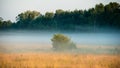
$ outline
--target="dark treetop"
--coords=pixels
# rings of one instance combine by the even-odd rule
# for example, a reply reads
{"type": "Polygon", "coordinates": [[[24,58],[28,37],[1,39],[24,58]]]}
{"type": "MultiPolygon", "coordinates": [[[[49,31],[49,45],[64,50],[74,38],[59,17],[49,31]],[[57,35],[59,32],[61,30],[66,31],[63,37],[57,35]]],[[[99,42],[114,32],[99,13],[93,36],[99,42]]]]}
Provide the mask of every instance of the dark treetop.
{"type": "Polygon", "coordinates": [[[1,30],[8,29],[31,29],[29,30],[33,29],[46,30],[87,30],[93,28],[91,29],[98,28],[108,27],[111,28],[120,29],[120,4],[115,2],[110,2],[109,4],[105,5],[104,5],[101,3],[94,6],[96,7],[92,8],[91,8],[87,10],[79,10],[69,11],[65,11],[60,9],[56,10],[56,12],[55,13],[51,12],[46,12],[45,15],[42,15],[40,12],[36,11],[31,11],[29,10],[25,12],[18,14],[16,18],[16,22],[11,22],[10,20],[6,21],[3,21],[2,17],[0,17],[0,28],[1,30]]]}

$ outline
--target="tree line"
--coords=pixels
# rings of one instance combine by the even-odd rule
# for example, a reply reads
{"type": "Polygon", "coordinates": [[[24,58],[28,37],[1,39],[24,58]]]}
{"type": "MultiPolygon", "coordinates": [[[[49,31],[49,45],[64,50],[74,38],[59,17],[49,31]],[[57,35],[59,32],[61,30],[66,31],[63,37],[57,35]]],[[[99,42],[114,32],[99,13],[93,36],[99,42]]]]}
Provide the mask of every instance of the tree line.
{"type": "Polygon", "coordinates": [[[2,17],[0,17],[0,29],[39,29],[43,30],[41,29],[54,30],[76,30],[89,29],[89,27],[92,28],[98,28],[107,27],[120,29],[120,4],[116,2],[110,2],[109,4],[105,5],[102,4],[102,3],[94,5],[96,6],[87,10],[77,10],[77,9],[73,11],[65,11],[61,9],[56,10],[54,14],[54,12],[47,12],[44,14],[39,13],[41,12],[35,11],[31,11],[29,10],[22,13],[18,14],[16,18],[16,22],[11,22],[10,20],[6,21],[3,21],[2,17]]]}

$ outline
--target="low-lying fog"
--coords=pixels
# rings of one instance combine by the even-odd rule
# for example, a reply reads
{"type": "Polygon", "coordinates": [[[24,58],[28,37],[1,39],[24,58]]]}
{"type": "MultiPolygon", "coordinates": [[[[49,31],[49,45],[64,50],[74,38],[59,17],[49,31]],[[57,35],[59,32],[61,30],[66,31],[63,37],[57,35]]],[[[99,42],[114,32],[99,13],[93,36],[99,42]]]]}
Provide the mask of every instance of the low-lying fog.
{"type": "Polygon", "coordinates": [[[114,32],[69,32],[65,31],[67,32],[63,31],[65,32],[53,31],[23,31],[19,30],[17,31],[1,31],[0,34],[0,43],[20,43],[18,42],[23,43],[21,42],[28,43],[46,43],[51,44],[51,38],[52,38],[54,34],[59,33],[63,34],[71,38],[71,40],[77,44],[93,45],[119,45],[120,43],[120,33],[114,32]]]}
{"type": "Polygon", "coordinates": [[[28,49],[31,44],[32,47],[30,48],[35,48],[33,47],[39,48],[40,45],[40,48],[47,48],[52,47],[52,45],[51,38],[52,38],[54,34],[59,33],[63,34],[71,38],[72,41],[76,44],[77,44],[77,47],[81,47],[82,46],[87,45],[91,47],[92,45],[97,46],[97,45],[108,46],[108,47],[111,46],[116,47],[116,45],[120,47],[120,33],[118,32],[71,32],[63,31],[65,32],[55,31],[24,31],[20,30],[16,31],[0,31],[0,45],[1,49],[4,48],[3,50],[9,48],[7,47],[11,47],[14,48],[15,46],[19,48],[19,46],[22,46],[23,48],[27,46],[28,49]],[[14,47],[12,46],[13,44],[14,46],[14,47]],[[37,45],[39,46],[36,46],[37,45]]]}

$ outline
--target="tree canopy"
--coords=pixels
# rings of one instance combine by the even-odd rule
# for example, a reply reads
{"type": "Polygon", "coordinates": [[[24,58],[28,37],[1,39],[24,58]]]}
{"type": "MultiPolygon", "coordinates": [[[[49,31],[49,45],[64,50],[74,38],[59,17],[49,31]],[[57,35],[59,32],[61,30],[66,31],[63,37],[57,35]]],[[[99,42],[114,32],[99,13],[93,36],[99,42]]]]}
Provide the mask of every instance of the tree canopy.
{"type": "Polygon", "coordinates": [[[39,13],[41,12],[35,11],[31,11],[29,10],[22,13],[18,14],[16,18],[16,22],[13,22],[13,24],[10,20],[8,21],[3,21],[3,20],[0,16],[0,29],[39,29],[56,30],[82,30],[82,29],[84,30],[88,28],[89,27],[93,28],[96,27],[96,28],[99,27],[99,28],[106,27],[115,28],[120,29],[120,4],[115,2],[110,2],[109,4],[105,5],[102,4],[102,3],[94,5],[96,6],[87,10],[77,10],[77,9],[73,11],[65,11],[61,9],[56,10],[56,12],[55,13],[51,12],[47,12],[44,14],[39,13]]]}
{"type": "Polygon", "coordinates": [[[70,38],[62,34],[55,34],[51,40],[52,42],[53,48],[56,50],[61,50],[72,49],[76,49],[77,48],[75,44],[72,42],[70,38]]]}

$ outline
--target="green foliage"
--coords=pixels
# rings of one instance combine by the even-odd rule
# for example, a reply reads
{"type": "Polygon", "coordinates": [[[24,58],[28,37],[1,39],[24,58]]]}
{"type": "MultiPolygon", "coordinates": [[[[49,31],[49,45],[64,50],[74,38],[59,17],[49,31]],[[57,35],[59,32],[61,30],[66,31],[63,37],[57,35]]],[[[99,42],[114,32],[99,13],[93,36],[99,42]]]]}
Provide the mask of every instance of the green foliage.
{"type": "Polygon", "coordinates": [[[4,21],[3,21],[1,17],[0,24],[0,29],[8,29],[12,27],[12,22],[10,20],[4,21]]]}
{"type": "Polygon", "coordinates": [[[21,13],[16,17],[17,23],[17,27],[20,28],[31,28],[33,24],[32,25],[32,21],[33,21],[38,17],[40,16],[40,12],[34,11],[29,11],[28,9],[28,11],[21,13]]]}
{"type": "Polygon", "coordinates": [[[55,34],[51,40],[52,42],[53,48],[56,50],[62,50],[71,49],[75,49],[76,47],[76,45],[72,42],[71,42],[70,38],[69,38],[66,36],[62,34],[55,34]]]}
{"type": "Polygon", "coordinates": [[[50,19],[52,19],[54,17],[54,13],[50,12],[46,12],[45,17],[45,18],[50,19]]]}
{"type": "Polygon", "coordinates": [[[102,3],[94,5],[96,6],[87,10],[79,10],[69,11],[65,11],[61,9],[56,10],[56,12],[55,13],[51,12],[47,12],[43,15],[39,13],[41,12],[33,11],[31,11],[29,10],[25,12],[18,14],[18,17],[17,15],[16,20],[18,22],[12,23],[12,27],[8,26],[11,23],[7,24],[9,23],[5,23],[9,21],[3,21],[3,20],[0,16],[0,29],[12,28],[17,29],[39,29],[56,30],[86,30],[87,27],[92,27],[90,28],[99,27],[107,27],[120,29],[120,4],[116,2],[110,2],[109,4],[105,5],[102,4],[102,3]]]}

